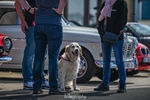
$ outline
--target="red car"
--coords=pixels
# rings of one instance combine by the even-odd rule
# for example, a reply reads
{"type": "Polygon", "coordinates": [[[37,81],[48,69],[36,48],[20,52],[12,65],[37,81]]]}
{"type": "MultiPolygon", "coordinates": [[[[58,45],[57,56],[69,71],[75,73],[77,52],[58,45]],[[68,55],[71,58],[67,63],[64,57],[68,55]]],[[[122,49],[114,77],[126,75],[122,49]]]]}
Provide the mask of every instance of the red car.
{"type": "Polygon", "coordinates": [[[146,70],[150,68],[150,51],[147,46],[144,45],[140,43],[138,43],[138,46],[136,50],[136,56],[138,60],[138,64],[139,64],[138,70],[146,70]]]}
{"type": "Polygon", "coordinates": [[[10,38],[3,34],[0,34],[0,65],[5,62],[8,62],[12,60],[12,58],[8,56],[12,47],[12,42],[10,38]]]}
{"type": "Polygon", "coordinates": [[[138,73],[140,72],[138,71],[146,70],[150,69],[150,51],[147,46],[143,45],[145,44],[138,43],[138,46],[136,50],[136,56],[138,60],[138,69],[129,71],[128,70],[127,75],[134,75],[138,73]]]}

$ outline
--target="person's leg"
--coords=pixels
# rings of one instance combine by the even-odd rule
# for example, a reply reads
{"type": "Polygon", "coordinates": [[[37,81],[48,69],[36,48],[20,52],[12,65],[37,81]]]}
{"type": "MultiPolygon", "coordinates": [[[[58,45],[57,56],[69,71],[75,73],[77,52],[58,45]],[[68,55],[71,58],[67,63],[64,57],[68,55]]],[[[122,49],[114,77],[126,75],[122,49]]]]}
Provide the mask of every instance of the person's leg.
{"type": "Polygon", "coordinates": [[[48,51],[46,47],[45,56],[44,63],[43,64],[43,68],[42,73],[43,71],[42,76],[42,88],[45,89],[49,89],[49,83],[47,79],[45,78],[46,74],[44,68],[45,70],[45,63],[47,52],[48,51]]]}
{"type": "Polygon", "coordinates": [[[102,76],[103,82],[96,88],[93,89],[96,91],[109,91],[109,87],[110,75],[110,68],[111,54],[112,47],[111,46],[104,43],[101,43],[102,47],[102,51],[103,55],[102,53],[103,57],[103,78],[102,76]]]}
{"type": "Polygon", "coordinates": [[[47,31],[49,31],[49,33],[47,33],[48,41],[48,48],[49,64],[49,75],[50,77],[49,76],[50,83],[49,81],[50,88],[58,89],[56,88],[58,88],[58,57],[60,48],[62,41],[62,26],[54,25],[50,25],[47,31]]]}
{"type": "Polygon", "coordinates": [[[34,50],[35,46],[34,35],[34,28],[35,27],[31,26],[27,29],[26,34],[26,46],[24,51],[24,55],[22,63],[22,72],[24,85],[24,89],[32,88],[30,89],[32,89],[33,82],[31,81],[33,81],[32,78],[32,65],[34,57],[34,50]]]}
{"type": "Polygon", "coordinates": [[[43,74],[43,67],[45,56],[45,52],[47,44],[47,38],[44,32],[45,31],[43,27],[43,25],[36,25],[35,28],[34,32],[35,42],[35,58],[33,68],[33,79],[34,83],[33,88],[33,92],[34,94],[39,93],[36,91],[39,91],[42,87],[41,88],[42,84],[42,78],[43,80],[42,76],[43,78],[42,72],[43,74]]]}
{"type": "Polygon", "coordinates": [[[111,46],[104,43],[102,43],[102,47],[103,59],[103,81],[105,84],[109,84],[110,78],[110,67],[111,57],[111,53],[112,47],[111,46]]]}
{"type": "Polygon", "coordinates": [[[123,56],[123,45],[124,41],[123,40],[119,40],[116,45],[113,46],[115,56],[116,62],[118,68],[118,72],[119,78],[120,79],[119,82],[119,90],[116,92],[122,92],[122,93],[126,92],[126,85],[125,87],[126,83],[126,70],[124,65],[123,56]]]}
{"type": "Polygon", "coordinates": [[[123,59],[123,42],[125,41],[121,40],[120,41],[119,40],[115,46],[113,46],[115,56],[116,62],[118,69],[119,79],[120,77],[119,83],[121,84],[125,84],[126,82],[126,72],[123,59]]]}
{"type": "Polygon", "coordinates": [[[62,41],[62,34],[63,34],[62,30],[62,26],[56,25],[49,25],[48,27],[47,25],[47,30],[45,29],[47,31],[48,43],[48,54],[49,58],[48,56],[49,60],[49,81],[50,79],[49,83],[50,89],[49,94],[55,94],[59,93],[58,88],[58,57],[60,48],[62,41]]]}

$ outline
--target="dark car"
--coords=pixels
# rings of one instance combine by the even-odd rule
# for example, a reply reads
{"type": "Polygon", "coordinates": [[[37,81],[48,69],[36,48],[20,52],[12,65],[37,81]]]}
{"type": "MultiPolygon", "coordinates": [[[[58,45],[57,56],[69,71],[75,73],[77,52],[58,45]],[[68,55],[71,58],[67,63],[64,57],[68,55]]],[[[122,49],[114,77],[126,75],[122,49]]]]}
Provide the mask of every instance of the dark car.
{"type": "Polygon", "coordinates": [[[150,26],[138,23],[134,22],[128,22],[125,27],[127,31],[126,31],[128,35],[133,36],[137,38],[139,43],[141,43],[148,47],[150,50],[150,26]]]}

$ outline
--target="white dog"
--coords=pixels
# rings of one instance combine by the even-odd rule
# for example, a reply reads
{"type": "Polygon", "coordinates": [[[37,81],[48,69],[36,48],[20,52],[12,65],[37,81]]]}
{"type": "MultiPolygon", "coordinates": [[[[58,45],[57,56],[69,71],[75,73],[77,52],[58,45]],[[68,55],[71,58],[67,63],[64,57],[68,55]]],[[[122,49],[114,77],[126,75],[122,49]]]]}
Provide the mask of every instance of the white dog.
{"type": "Polygon", "coordinates": [[[73,42],[71,43],[65,47],[65,51],[63,55],[62,55],[60,60],[59,61],[59,68],[58,72],[59,82],[60,88],[62,92],[66,92],[66,89],[64,88],[68,88],[71,89],[71,86],[73,82],[73,89],[76,91],[80,91],[79,87],[78,89],[76,84],[77,74],[79,69],[80,61],[80,57],[82,54],[82,49],[81,47],[78,43],[74,42],[73,42]]]}

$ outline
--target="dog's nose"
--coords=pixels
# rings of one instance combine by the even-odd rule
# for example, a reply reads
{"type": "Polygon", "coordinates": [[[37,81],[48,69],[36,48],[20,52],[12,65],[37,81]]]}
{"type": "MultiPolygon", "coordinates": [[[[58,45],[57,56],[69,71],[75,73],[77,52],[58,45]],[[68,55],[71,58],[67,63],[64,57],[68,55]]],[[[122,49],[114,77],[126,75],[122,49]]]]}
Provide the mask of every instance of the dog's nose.
{"type": "Polygon", "coordinates": [[[78,53],[78,49],[75,49],[75,53],[78,53]]]}

